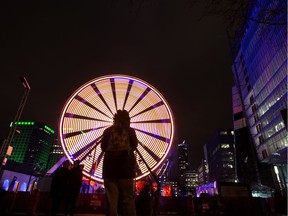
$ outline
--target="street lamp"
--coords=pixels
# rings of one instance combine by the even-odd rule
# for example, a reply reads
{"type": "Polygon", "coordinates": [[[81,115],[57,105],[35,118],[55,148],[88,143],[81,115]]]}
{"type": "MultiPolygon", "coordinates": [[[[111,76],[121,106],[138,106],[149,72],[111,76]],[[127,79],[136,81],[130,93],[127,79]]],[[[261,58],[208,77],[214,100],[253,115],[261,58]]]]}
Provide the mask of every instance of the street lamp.
{"type": "Polygon", "coordinates": [[[17,126],[17,121],[18,123],[21,116],[25,105],[30,91],[31,89],[29,84],[25,77],[21,76],[19,78],[25,90],[24,94],[19,105],[18,109],[11,126],[7,139],[5,139],[3,144],[1,148],[0,155],[1,156],[3,155],[4,158],[2,162],[1,161],[0,171],[5,163],[4,160],[5,160],[6,152],[7,149],[10,145],[15,133],[17,126]]]}
{"type": "Polygon", "coordinates": [[[30,89],[31,89],[29,84],[25,77],[21,76],[19,78],[23,86],[26,90],[30,91],[30,89]]]}

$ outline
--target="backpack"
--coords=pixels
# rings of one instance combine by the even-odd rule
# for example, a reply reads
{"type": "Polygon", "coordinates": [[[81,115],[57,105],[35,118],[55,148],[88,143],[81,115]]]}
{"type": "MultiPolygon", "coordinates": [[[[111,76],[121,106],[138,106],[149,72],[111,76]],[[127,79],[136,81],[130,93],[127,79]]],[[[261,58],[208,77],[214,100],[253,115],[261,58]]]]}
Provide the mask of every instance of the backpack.
{"type": "Polygon", "coordinates": [[[111,151],[115,152],[116,151],[126,151],[129,153],[130,153],[131,147],[130,145],[129,132],[128,130],[122,129],[120,130],[114,127],[111,130],[110,134],[108,147],[106,151],[111,152],[111,151]]]}

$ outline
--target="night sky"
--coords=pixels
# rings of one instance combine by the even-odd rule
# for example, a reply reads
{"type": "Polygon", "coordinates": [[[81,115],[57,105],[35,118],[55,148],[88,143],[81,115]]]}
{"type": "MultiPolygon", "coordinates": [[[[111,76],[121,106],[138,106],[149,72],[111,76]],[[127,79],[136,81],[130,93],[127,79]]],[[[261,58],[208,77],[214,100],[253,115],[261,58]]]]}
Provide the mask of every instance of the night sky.
{"type": "Polygon", "coordinates": [[[0,110],[0,140],[8,135],[10,122],[14,119],[22,97],[24,93],[24,89],[19,80],[19,76],[25,76],[31,86],[31,90],[21,120],[25,121],[37,121],[45,123],[56,130],[61,111],[66,101],[75,90],[83,84],[95,78],[108,74],[125,74],[134,76],[149,83],[162,93],[171,107],[175,120],[175,144],[181,143],[184,139],[189,145],[190,167],[197,167],[203,155],[203,146],[211,137],[214,131],[218,128],[232,127],[232,100],[231,89],[234,82],[231,67],[231,60],[225,26],[221,19],[217,17],[203,17],[199,5],[190,6],[189,1],[157,1],[127,1],[87,1],[69,1],[4,1],[0,2],[0,69],[1,73],[0,86],[1,105],[0,110]]]}

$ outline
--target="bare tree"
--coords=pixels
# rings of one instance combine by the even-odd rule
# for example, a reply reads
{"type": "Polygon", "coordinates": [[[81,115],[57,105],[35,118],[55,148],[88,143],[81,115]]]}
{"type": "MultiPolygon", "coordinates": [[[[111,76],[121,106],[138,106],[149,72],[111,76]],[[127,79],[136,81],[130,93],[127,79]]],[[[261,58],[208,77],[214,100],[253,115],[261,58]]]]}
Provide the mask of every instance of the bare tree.
{"type": "Polygon", "coordinates": [[[230,26],[235,25],[239,25],[243,20],[248,19],[253,21],[259,23],[267,25],[287,25],[287,0],[271,0],[270,4],[267,10],[265,10],[265,4],[267,4],[267,1],[251,0],[205,0],[206,13],[211,14],[221,15],[230,25],[230,26]],[[260,11],[257,17],[254,17],[248,14],[252,8],[256,8],[254,7],[258,7],[260,11]]]}
{"type": "MultiPolygon", "coordinates": [[[[220,16],[227,25],[227,28],[234,29],[238,28],[242,25],[245,20],[249,20],[265,25],[287,25],[287,0],[269,0],[265,1],[257,0],[176,0],[174,1],[185,2],[189,8],[193,8],[197,4],[202,4],[204,8],[203,12],[202,17],[209,16],[213,15],[220,16]],[[257,16],[254,16],[249,12],[256,7],[259,9],[257,16]],[[266,8],[265,4],[269,4],[269,8],[266,8]]],[[[126,5],[131,8],[138,14],[143,5],[157,6],[162,5],[162,6],[170,2],[167,0],[127,0],[126,5]]],[[[111,0],[111,5],[119,4],[119,0],[111,0]]]]}

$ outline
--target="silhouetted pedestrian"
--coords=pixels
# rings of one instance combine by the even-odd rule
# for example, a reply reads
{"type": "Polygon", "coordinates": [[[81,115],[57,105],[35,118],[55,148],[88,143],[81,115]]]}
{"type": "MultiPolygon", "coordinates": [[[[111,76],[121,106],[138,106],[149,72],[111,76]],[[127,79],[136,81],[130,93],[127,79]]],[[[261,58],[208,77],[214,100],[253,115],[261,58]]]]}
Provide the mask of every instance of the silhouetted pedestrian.
{"type": "Polygon", "coordinates": [[[68,180],[70,169],[69,171],[70,162],[67,160],[63,162],[62,166],[57,169],[53,174],[53,176],[51,184],[50,193],[52,200],[52,204],[51,215],[53,216],[57,215],[57,213],[62,202],[67,193],[68,187],[68,180]]]}
{"type": "Polygon", "coordinates": [[[8,188],[8,191],[14,191],[15,184],[17,180],[17,176],[14,176],[8,188]]]}
{"type": "Polygon", "coordinates": [[[160,196],[160,192],[159,187],[157,182],[153,182],[152,185],[152,190],[151,194],[152,202],[152,216],[156,216],[157,215],[159,203],[160,201],[159,202],[160,196]]]}
{"type": "Polygon", "coordinates": [[[139,193],[138,200],[137,205],[138,203],[137,208],[138,216],[152,216],[153,211],[152,206],[152,189],[150,184],[149,183],[145,183],[144,187],[142,189],[139,193]]]}
{"type": "Polygon", "coordinates": [[[69,175],[68,183],[68,187],[69,189],[66,194],[65,196],[65,200],[64,215],[67,216],[74,216],[76,204],[78,199],[82,183],[82,179],[83,175],[82,173],[84,166],[85,165],[80,165],[80,161],[78,160],[77,159],[74,163],[69,175]]]}
{"type": "Polygon", "coordinates": [[[136,174],[135,168],[136,162],[134,152],[137,148],[138,142],[136,135],[135,130],[130,127],[130,120],[129,113],[125,110],[118,110],[114,117],[114,121],[112,126],[108,128],[103,132],[103,136],[101,146],[102,151],[105,152],[103,166],[103,176],[105,189],[106,205],[106,216],[118,216],[118,208],[122,211],[124,216],[136,216],[134,181],[136,174]],[[121,201],[121,206],[118,206],[119,201],[121,201]]]}

